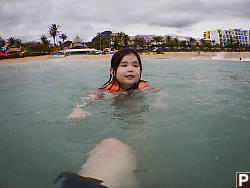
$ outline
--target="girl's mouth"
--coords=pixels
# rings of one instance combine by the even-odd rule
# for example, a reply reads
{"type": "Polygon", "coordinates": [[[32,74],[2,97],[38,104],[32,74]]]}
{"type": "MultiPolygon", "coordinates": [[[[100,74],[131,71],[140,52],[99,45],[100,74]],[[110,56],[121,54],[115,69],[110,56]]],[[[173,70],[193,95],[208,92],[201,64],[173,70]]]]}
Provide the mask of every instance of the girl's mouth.
{"type": "Polygon", "coordinates": [[[134,77],[134,75],[126,75],[128,76],[124,76],[129,79],[133,79],[134,77]]]}

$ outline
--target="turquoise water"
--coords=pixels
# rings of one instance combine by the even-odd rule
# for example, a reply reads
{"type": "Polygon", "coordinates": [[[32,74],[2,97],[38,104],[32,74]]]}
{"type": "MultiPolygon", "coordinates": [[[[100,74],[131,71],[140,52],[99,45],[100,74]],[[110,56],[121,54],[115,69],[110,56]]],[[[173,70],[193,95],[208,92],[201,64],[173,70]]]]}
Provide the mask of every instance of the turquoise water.
{"type": "Polygon", "coordinates": [[[78,172],[82,164],[86,161],[88,152],[94,148],[97,143],[106,138],[112,137],[122,140],[135,149],[138,162],[136,175],[142,187],[154,187],[193,188],[197,187],[214,188],[235,187],[235,171],[250,171],[250,62],[240,62],[227,60],[193,59],[143,59],[143,79],[148,81],[152,85],[160,88],[168,96],[161,102],[161,106],[155,105],[157,98],[157,94],[152,92],[137,93],[130,96],[122,95],[97,101],[86,108],[92,114],[87,119],[72,121],[65,119],[74,106],[80,101],[80,97],[85,97],[92,91],[102,85],[108,78],[109,60],[66,60],[62,58],[49,61],[0,66],[0,187],[5,185],[26,188],[51,188],[61,186],[52,184],[52,180],[63,171],[78,172]]]}

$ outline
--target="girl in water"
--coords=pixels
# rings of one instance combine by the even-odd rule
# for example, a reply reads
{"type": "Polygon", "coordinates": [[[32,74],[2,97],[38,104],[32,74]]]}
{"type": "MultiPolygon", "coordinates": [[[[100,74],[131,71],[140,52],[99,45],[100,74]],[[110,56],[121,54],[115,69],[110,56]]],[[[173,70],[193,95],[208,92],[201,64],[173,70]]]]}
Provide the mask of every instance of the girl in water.
{"type": "Polygon", "coordinates": [[[101,99],[107,93],[127,92],[130,93],[135,91],[149,89],[153,89],[153,87],[150,87],[146,81],[141,80],[142,66],[141,60],[139,54],[134,50],[130,48],[125,48],[118,51],[113,55],[111,60],[110,77],[108,81],[100,88],[94,91],[87,97],[82,100],[82,104],[78,104],[68,116],[68,119],[80,118],[84,118],[89,115],[89,112],[83,111],[82,107],[86,106],[97,99],[101,99]]]}

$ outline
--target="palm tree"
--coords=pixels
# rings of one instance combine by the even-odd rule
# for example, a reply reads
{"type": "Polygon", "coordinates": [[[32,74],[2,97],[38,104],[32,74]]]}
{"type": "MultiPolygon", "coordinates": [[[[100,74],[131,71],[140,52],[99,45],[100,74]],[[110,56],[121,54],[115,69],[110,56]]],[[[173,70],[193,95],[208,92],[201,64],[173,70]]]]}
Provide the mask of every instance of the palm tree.
{"type": "Polygon", "coordinates": [[[168,45],[172,39],[172,36],[168,35],[166,35],[165,37],[165,41],[168,45]]]}
{"type": "Polygon", "coordinates": [[[61,48],[63,43],[61,42],[63,41],[58,41],[59,47],[60,50],[61,48]]]}
{"type": "Polygon", "coordinates": [[[166,37],[166,42],[169,42],[172,38],[172,36],[168,35],[166,37]]]}
{"type": "Polygon", "coordinates": [[[66,33],[62,34],[58,37],[61,38],[63,41],[63,51],[64,49],[64,42],[67,38],[67,37],[66,33]]]}
{"type": "Polygon", "coordinates": [[[49,35],[53,38],[54,44],[54,48],[56,45],[55,43],[56,37],[59,33],[59,30],[60,26],[55,24],[51,24],[53,25],[49,26],[49,35]]]}
{"type": "Polygon", "coordinates": [[[213,46],[215,46],[215,42],[217,41],[213,40],[211,41],[213,46]]]}
{"type": "Polygon", "coordinates": [[[64,42],[67,38],[67,37],[66,33],[62,34],[58,37],[61,38],[63,40],[63,44],[64,42]]]}
{"type": "Polygon", "coordinates": [[[165,38],[165,44],[166,42],[165,46],[170,47],[171,42],[172,40],[172,36],[168,35],[166,35],[165,38]]]}
{"type": "Polygon", "coordinates": [[[10,37],[7,41],[8,45],[8,47],[10,47],[14,45],[15,45],[15,38],[14,37],[10,37]]]}

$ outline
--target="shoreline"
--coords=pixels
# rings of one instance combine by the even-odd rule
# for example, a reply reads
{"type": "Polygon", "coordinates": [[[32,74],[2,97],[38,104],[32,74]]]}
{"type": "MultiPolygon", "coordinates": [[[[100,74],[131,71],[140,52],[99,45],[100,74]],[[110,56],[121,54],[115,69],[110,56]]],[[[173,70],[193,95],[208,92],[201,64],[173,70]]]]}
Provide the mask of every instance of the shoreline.
{"type": "MultiPolygon", "coordinates": [[[[245,58],[250,59],[250,52],[166,52],[163,54],[140,54],[141,59],[159,59],[178,58],[182,59],[189,58],[205,58],[220,57],[226,59],[233,59],[245,58]]],[[[111,59],[112,55],[113,54],[107,54],[105,55],[71,55],[60,58],[54,58],[50,56],[52,55],[38,56],[26,57],[22,58],[2,59],[0,61],[0,65],[3,64],[12,64],[25,63],[41,61],[45,61],[59,59],[65,60],[70,59],[90,60],[103,59],[111,59]]]]}

